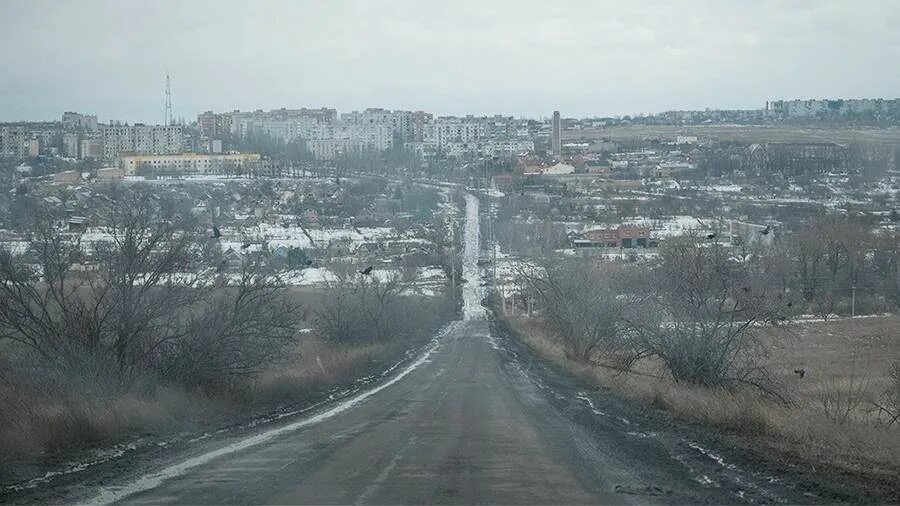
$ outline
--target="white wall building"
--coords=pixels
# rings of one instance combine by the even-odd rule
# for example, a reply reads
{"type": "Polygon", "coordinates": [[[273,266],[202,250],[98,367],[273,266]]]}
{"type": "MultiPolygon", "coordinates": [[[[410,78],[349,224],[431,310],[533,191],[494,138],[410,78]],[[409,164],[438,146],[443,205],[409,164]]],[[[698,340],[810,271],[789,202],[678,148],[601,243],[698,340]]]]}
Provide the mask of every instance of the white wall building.
{"type": "Polygon", "coordinates": [[[446,146],[452,143],[456,144],[461,143],[467,144],[474,143],[484,136],[484,126],[478,122],[454,117],[442,117],[436,119],[429,124],[425,125],[424,140],[425,146],[438,151],[444,151],[446,146]]]}
{"type": "Polygon", "coordinates": [[[184,147],[183,138],[183,127],[175,125],[149,125],[137,124],[132,126],[111,124],[112,125],[100,125],[101,136],[104,148],[104,158],[115,161],[123,153],[152,154],[172,154],[182,152],[184,147]]]}
{"type": "Polygon", "coordinates": [[[124,155],[119,158],[119,167],[124,170],[125,175],[135,175],[143,167],[152,169],[169,170],[180,172],[205,174],[210,173],[218,173],[228,169],[243,168],[254,162],[258,162],[261,158],[259,154],[249,153],[207,154],[193,153],[182,153],[178,154],[150,155],[124,155]]]}

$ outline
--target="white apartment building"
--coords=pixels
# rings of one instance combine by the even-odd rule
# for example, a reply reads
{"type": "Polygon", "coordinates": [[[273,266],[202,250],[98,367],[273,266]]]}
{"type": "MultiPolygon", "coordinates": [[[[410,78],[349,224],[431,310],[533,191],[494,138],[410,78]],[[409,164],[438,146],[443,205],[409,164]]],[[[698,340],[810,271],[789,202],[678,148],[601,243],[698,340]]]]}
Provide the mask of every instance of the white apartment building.
{"type": "Polygon", "coordinates": [[[96,132],[99,125],[96,115],[89,115],[72,112],[64,112],[61,119],[62,124],[64,129],[69,130],[80,130],[88,132],[96,132]]]}
{"type": "Polygon", "coordinates": [[[490,140],[483,143],[479,148],[480,153],[485,156],[496,156],[500,157],[517,155],[534,150],[534,142],[530,140],[490,140]]]}
{"type": "Polygon", "coordinates": [[[209,174],[219,173],[227,169],[243,168],[254,162],[258,162],[261,158],[259,154],[250,153],[205,154],[195,153],[181,153],[177,154],[147,155],[124,155],[119,158],[119,167],[124,170],[125,175],[136,175],[142,167],[171,170],[186,173],[209,174]]]}
{"type": "Polygon", "coordinates": [[[303,136],[303,132],[312,125],[335,122],[337,118],[336,110],[327,108],[315,109],[286,109],[282,108],[268,111],[258,110],[250,112],[235,111],[231,113],[227,113],[230,117],[230,133],[240,136],[246,136],[251,130],[263,132],[274,137],[289,141],[303,136]]]}
{"type": "Polygon", "coordinates": [[[485,136],[484,125],[476,121],[470,121],[466,119],[451,117],[436,118],[431,124],[425,124],[424,141],[426,147],[439,151],[444,151],[447,144],[454,143],[473,143],[485,136]]]}
{"type": "Polygon", "coordinates": [[[442,150],[448,157],[459,157],[467,155],[475,155],[491,157],[504,157],[513,156],[534,150],[534,145],[533,141],[527,140],[482,140],[473,142],[448,142],[443,145],[442,150]]]}
{"type": "Polygon", "coordinates": [[[0,156],[8,156],[21,157],[27,155],[26,138],[26,129],[22,126],[4,126],[0,128],[0,156]]]}
{"type": "Polygon", "coordinates": [[[289,142],[297,139],[306,137],[311,129],[317,125],[315,119],[307,117],[291,118],[241,117],[233,119],[232,128],[243,135],[245,135],[250,132],[262,133],[271,137],[289,142]]]}
{"type": "Polygon", "coordinates": [[[822,114],[835,115],[867,114],[876,113],[888,113],[900,111],[900,99],[839,99],[835,100],[821,99],[813,99],[809,100],[780,100],[767,103],[767,110],[772,113],[780,114],[787,117],[808,117],[822,114]]]}
{"type": "Polygon", "coordinates": [[[80,139],[79,134],[72,132],[67,132],[63,134],[62,142],[63,154],[68,157],[75,158],[79,158],[80,139]]]}
{"type": "Polygon", "coordinates": [[[378,108],[370,108],[361,112],[355,111],[341,115],[341,122],[348,125],[363,126],[373,126],[378,125],[387,127],[393,135],[399,136],[401,140],[405,141],[414,139],[415,127],[414,112],[400,110],[394,111],[378,108]]]}
{"type": "Polygon", "coordinates": [[[101,125],[100,129],[104,147],[104,158],[115,161],[123,153],[153,154],[171,154],[183,152],[183,128],[179,126],[151,125],[136,124],[132,126],[110,124],[112,125],[101,125]]]}
{"type": "Polygon", "coordinates": [[[305,138],[307,148],[317,159],[330,160],[341,154],[357,151],[368,150],[382,151],[391,148],[393,141],[393,135],[389,126],[375,124],[364,125],[340,124],[320,124],[311,129],[309,133],[305,138]]]}

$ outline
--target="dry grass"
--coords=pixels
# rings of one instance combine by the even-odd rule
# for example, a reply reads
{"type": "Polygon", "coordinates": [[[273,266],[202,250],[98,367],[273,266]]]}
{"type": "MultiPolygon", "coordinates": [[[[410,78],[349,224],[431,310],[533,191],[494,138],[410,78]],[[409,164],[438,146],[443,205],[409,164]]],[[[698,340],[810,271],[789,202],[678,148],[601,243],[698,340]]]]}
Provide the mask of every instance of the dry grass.
{"type": "Polygon", "coordinates": [[[224,398],[217,398],[199,393],[161,387],[150,393],[137,391],[121,392],[105,392],[99,389],[86,390],[83,384],[68,387],[21,377],[7,379],[0,386],[0,404],[5,408],[0,414],[0,470],[1,483],[18,476],[17,471],[43,461],[54,461],[60,453],[74,448],[105,445],[118,441],[127,436],[156,434],[191,429],[199,419],[222,411],[231,402],[224,398]]]}
{"type": "Polygon", "coordinates": [[[324,342],[312,334],[308,334],[298,345],[295,354],[291,359],[264,373],[255,381],[251,388],[255,401],[268,405],[278,405],[295,401],[317,391],[323,391],[345,382],[349,378],[358,378],[386,368],[391,360],[395,360],[409,347],[409,343],[378,343],[354,345],[343,345],[324,342]]]}
{"type": "Polygon", "coordinates": [[[790,325],[791,337],[773,333],[766,336],[771,355],[769,367],[775,378],[798,404],[822,407],[823,402],[856,403],[855,407],[847,417],[859,422],[877,422],[870,403],[865,401],[879,397],[892,384],[889,375],[892,363],[900,361],[900,341],[896,337],[900,331],[900,316],[879,316],[790,325]],[[793,371],[804,370],[802,378],[793,371]]]}
{"type": "Polygon", "coordinates": [[[517,334],[536,352],[599,387],[606,388],[627,399],[667,411],[677,419],[715,427],[736,435],[750,448],[771,450],[804,462],[829,465],[841,470],[881,477],[896,477],[900,471],[900,425],[887,426],[871,416],[864,415],[865,396],[886,378],[891,361],[900,359],[900,341],[875,337],[892,335],[900,321],[897,317],[809,324],[797,328],[795,338],[771,344],[776,347],[771,365],[785,392],[794,402],[785,404],[753,391],[728,392],[676,384],[659,372],[658,364],[647,362],[638,364],[635,373],[625,373],[580,362],[567,354],[565,346],[547,332],[539,322],[521,319],[510,322],[517,334]],[[841,399],[839,403],[850,403],[853,415],[845,417],[828,417],[823,409],[822,392],[835,385],[853,385],[853,389],[842,391],[853,395],[853,400],[841,399]],[[807,374],[802,380],[792,370],[806,366],[807,374]],[[864,369],[870,381],[863,383],[855,379],[864,369]]]}
{"type": "Polygon", "coordinates": [[[323,343],[311,333],[303,336],[293,353],[245,388],[232,391],[207,392],[160,386],[129,391],[113,391],[84,382],[52,382],[45,376],[32,377],[22,372],[10,373],[16,369],[7,368],[0,384],[0,443],[0,484],[22,479],[21,470],[55,461],[69,450],[87,447],[104,447],[135,436],[160,436],[202,428],[268,412],[280,406],[308,401],[331,389],[368,374],[379,372],[397,360],[412,343],[398,342],[350,346],[323,343]]]}

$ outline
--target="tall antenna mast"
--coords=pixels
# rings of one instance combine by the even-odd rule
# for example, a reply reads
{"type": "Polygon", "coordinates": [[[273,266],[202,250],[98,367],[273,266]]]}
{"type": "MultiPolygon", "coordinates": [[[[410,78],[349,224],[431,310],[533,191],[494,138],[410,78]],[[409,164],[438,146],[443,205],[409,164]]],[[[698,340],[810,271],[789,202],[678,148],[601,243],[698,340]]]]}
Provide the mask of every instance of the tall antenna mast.
{"type": "Polygon", "coordinates": [[[166,77],[165,104],[165,126],[169,126],[173,119],[172,105],[171,94],[171,85],[170,76],[167,72],[166,77]]]}

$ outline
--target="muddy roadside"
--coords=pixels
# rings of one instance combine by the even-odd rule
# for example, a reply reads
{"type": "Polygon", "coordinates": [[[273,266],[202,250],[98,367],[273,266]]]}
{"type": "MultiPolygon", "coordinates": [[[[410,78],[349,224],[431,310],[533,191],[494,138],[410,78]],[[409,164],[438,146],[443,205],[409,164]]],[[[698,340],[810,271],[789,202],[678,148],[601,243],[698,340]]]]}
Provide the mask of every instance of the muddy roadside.
{"type": "Polygon", "coordinates": [[[766,441],[711,427],[678,420],[664,410],[635,402],[595,383],[549,358],[530,346],[503,319],[493,318],[492,328],[497,344],[495,348],[517,362],[548,394],[548,398],[560,407],[572,420],[602,437],[609,438],[613,434],[624,434],[630,438],[651,439],[666,448],[668,457],[688,467],[702,485],[730,489],[736,502],[777,502],[814,504],[839,502],[848,503],[883,504],[900,502],[900,490],[895,479],[881,474],[853,473],[826,465],[807,462],[779,452],[776,446],[766,441]],[[571,398],[577,398],[583,406],[577,410],[572,408],[571,398]]]}

